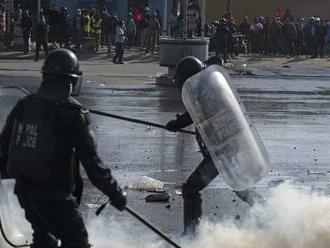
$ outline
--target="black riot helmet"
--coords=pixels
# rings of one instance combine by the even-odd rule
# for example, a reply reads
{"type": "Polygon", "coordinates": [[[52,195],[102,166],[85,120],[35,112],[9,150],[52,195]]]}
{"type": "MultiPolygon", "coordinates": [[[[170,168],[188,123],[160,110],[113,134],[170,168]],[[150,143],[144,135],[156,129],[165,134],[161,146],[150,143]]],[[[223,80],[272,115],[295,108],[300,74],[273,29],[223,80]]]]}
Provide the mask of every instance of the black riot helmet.
{"type": "Polygon", "coordinates": [[[206,65],[197,58],[192,56],[188,56],[183,58],[177,66],[176,68],[175,75],[175,83],[181,88],[186,80],[190,77],[199,72],[205,68],[206,68],[206,65]]]}
{"type": "Polygon", "coordinates": [[[68,96],[71,94],[76,92],[79,85],[78,83],[81,79],[82,73],[79,69],[79,63],[77,58],[75,54],[70,50],[60,48],[62,49],[57,49],[50,53],[43,64],[41,72],[42,72],[43,80],[38,92],[47,97],[54,98],[60,98],[68,96]]]}
{"type": "Polygon", "coordinates": [[[78,78],[82,76],[82,72],[79,69],[79,63],[77,58],[75,54],[71,51],[67,49],[59,48],[61,49],[57,49],[50,53],[46,59],[42,68],[42,74],[50,77],[52,76],[56,77],[57,76],[65,76],[73,78],[78,78]]]}

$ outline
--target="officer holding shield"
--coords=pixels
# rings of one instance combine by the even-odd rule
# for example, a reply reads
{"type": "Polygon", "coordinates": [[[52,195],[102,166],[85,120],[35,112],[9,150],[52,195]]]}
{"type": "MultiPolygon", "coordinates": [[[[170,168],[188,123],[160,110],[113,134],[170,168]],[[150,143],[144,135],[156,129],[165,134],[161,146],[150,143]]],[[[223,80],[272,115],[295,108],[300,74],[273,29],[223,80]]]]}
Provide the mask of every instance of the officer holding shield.
{"type": "Polygon", "coordinates": [[[74,99],[70,95],[82,74],[79,70],[79,64],[76,55],[67,49],[57,49],[48,56],[42,68],[42,74],[43,80],[37,93],[30,95],[19,101],[10,114],[0,137],[0,147],[1,177],[10,177],[16,179],[15,192],[28,220],[33,228],[33,248],[57,248],[57,240],[61,240],[61,247],[70,248],[85,248],[90,247],[87,232],[81,215],[78,206],[82,191],[78,184],[82,182],[79,171],[79,162],[81,162],[90,180],[96,187],[110,198],[110,202],[120,211],[124,210],[126,205],[126,198],[114,177],[113,177],[109,168],[105,168],[96,151],[96,145],[93,133],[89,127],[90,121],[87,109],[74,99]]]}
{"type": "Polygon", "coordinates": [[[219,173],[224,182],[234,190],[238,197],[252,206],[257,195],[255,192],[248,189],[264,176],[266,167],[268,164],[268,156],[258,136],[254,130],[250,130],[250,126],[242,112],[241,108],[226,79],[220,71],[221,60],[214,57],[203,63],[195,57],[187,56],[177,65],[175,79],[182,92],[183,103],[188,111],[166,124],[169,131],[176,131],[192,124],[196,127],[196,139],[200,147],[204,159],[182,186],[182,192],[184,203],[184,233],[194,233],[196,227],[202,214],[202,200],[199,192],[205,188],[219,173]],[[244,147],[240,144],[247,144],[244,147]]]}

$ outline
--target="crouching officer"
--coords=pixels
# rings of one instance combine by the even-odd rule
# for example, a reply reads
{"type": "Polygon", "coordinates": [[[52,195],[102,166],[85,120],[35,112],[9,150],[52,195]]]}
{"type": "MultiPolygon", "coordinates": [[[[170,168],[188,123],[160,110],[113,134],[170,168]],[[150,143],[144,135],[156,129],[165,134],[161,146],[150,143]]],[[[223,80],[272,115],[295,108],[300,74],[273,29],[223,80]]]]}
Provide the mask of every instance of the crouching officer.
{"type": "MultiPolygon", "coordinates": [[[[194,233],[202,214],[202,201],[200,191],[207,187],[212,180],[219,174],[218,168],[215,162],[216,160],[212,158],[201,134],[199,128],[203,129],[202,124],[206,125],[206,122],[197,124],[196,138],[203,156],[203,160],[182,186],[184,217],[184,234],[194,233]]],[[[212,57],[204,63],[194,57],[188,56],[183,59],[178,65],[176,69],[175,80],[181,91],[187,79],[204,70],[210,65],[215,64],[222,65],[222,60],[217,57],[212,57]]],[[[203,74],[205,77],[201,76],[195,80],[199,80],[197,87],[194,80],[193,84],[198,88],[195,98],[187,100],[195,103],[203,99],[207,99],[207,101],[214,101],[218,98],[212,95],[212,91],[218,89],[205,89],[205,87],[212,87],[212,85],[218,86],[217,82],[207,82],[204,80],[219,80],[212,77],[205,79],[209,75],[208,71],[203,74]]],[[[185,113],[176,117],[178,118],[167,123],[167,129],[175,132],[194,123],[190,111],[185,113]]],[[[254,204],[255,197],[260,197],[253,191],[248,189],[246,190],[234,191],[239,198],[246,202],[251,206],[254,204]]],[[[214,113],[210,113],[207,108],[210,107],[214,109],[218,107],[218,102],[208,102],[207,106],[198,105],[194,110],[196,116],[211,115],[212,117],[214,113]]],[[[213,141],[222,135],[224,137],[226,134],[217,133],[220,128],[214,129],[221,124],[217,122],[205,127],[204,133],[209,132],[213,141]]],[[[234,167],[231,163],[236,162],[235,158],[230,158],[227,165],[224,164],[223,167],[230,166],[234,167]]],[[[257,173],[263,173],[263,165],[260,165],[260,168],[257,168],[257,173]]],[[[211,121],[215,118],[211,118],[205,121],[211,121]]],[[[235,166],[241,166],[239,161],[235,166]]],[[[227,172],[222,173],[222,178],[227,172]]],[[[254,164],[250,168],[253,171],[254,164]]],[[[226,100],[219,100],[224,103],[226,100]]],[[[252,158],[249,162],[253,162],[252,158]]],[[[186,92],[192,92],[188,90],[186,92]]],[[[228,169],[229,173],[231,169],[228,169]]],[[[259,180],[259,175],[257,175],[259,180]]]]}
{"type": "Polygon", "coordinates": [[[112,205],[121,211],[125,209],[126,199],[111,172],[109,168],[105,168],[97,153],[95,139],[93,133],[89,128],[90,122],[87,110],[78,102],[70,96],[72,91],[81,75],[77,58],[74,53],[66,49],[57,49],[48,56],[42,68],[42,76],[43,80],[37,93],[30,95],[19,101],[9,116],[0,137],[0,152],[7,162],[6,169],[7,174],[16,179],[15,192],[28,220],[33,228],[33,248],[51,248],[56,247],[59,239],[63,248],[85,248],[90,247],[84,222],[78,208],[77,197],[77,188],[79,181],[79,161],[81,162],[91,182],[101,191],[109,197],[112,205]]]}

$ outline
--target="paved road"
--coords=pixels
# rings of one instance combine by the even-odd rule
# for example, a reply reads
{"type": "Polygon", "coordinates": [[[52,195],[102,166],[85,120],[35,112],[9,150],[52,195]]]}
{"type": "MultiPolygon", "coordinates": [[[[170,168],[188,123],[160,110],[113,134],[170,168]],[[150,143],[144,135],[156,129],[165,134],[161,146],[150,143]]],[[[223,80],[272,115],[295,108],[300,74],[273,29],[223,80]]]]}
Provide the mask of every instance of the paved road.
{"type": "MultiPolygon", "coordinates": [[[[330,120],[330,86],[326,79],[309,80],[305,79],[274,79],[233,76],[233,81],[252,121],[256,126],[272,159],[268,177],[255,186],[257,191],[267,196],[268,186],[277,179],[290,180],[301,186],[329,191],[330,170],[329,165],[330,154],[328,150],[330,143],[330,137],[328,124],[330,120]]],[[[144,203],[145,192],[128,191],[129,203],[149,220],[167,233],[178,236],[182,231],[182,197],[176,193],[175,185],[184,181],[202,159],[194,138],[190,135],[170,133],[166,131],[98,116],[92,115],[93,125],[99,145],[99,152],[104,161],[113,171],[122,185],[130,185],[132,181],[144,175],[167,182],[171,198],[169,203],[144,203]]],[[[156,64],[148,65],[136,65],[133,70],[143,76],[136,81],[127,70],[130,66],[117,67],[90,62],[82,66],[87,71],[83,89],[79,100],[87,106],[91,108],[111,113],[163,124],[183,111],[179,93],[176,89],[160,87],[153,83],[155,74],[162,70],[156,64]],[[106,76],[101,78],[98,74],[100,69],[106,76]],[[117,73],[116,81],[112,76],[117,73]]],[[[248,205],[242,202],[217,178],[203,193],[203,203],[204,215],[214,220],[233,218],[244,218],[248,210],[248,205]]],[[[35,90],[38,84],[38,65],[23,64],[27,69],[22,71],[18,61],[7,62],[0,61],[0,85],[9,82],[35,90]]],[[[83,203],[83,210],[86,215],[100,202],[105,200],[100,193],[87,183],[83,203]]],[[[126,214],[119,214],[109,207],[103,215],[129,219],[126,214]]]]}

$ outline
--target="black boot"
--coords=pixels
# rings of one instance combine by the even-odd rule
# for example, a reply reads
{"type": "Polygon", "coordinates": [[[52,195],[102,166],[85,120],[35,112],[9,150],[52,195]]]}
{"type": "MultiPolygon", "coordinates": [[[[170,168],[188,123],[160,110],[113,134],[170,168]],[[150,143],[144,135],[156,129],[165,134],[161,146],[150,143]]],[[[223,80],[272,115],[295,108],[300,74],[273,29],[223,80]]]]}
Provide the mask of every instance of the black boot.
{"type": "Polygon", "coordinates": [[[202,215],[202,201],[200,193],[195,191],[196,192],[191,192],[186,189],[185,188],[185,184],[182,189],[183,197],[184,222],[184,235],[195,234],[196,229],[200,221],[200,219],[202,215]]]}
{"type": "Polygon", "coordinates": [[[194,235],[196,231],[196,229],[200,221],[200,220],[202,213],[202,209],[201,207],[202,201],[199,194],[198,198],[192,199],[184,199],[184,235],[194,235]]]}

